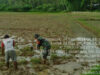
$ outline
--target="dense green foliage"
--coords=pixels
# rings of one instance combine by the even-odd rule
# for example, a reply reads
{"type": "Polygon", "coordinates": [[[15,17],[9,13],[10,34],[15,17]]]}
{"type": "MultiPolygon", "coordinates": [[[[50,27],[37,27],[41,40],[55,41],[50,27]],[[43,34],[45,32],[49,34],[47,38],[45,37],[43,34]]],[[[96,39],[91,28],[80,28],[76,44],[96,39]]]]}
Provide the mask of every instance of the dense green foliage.
{"type": "Polygon", "coordinates": [[[75,11],[90,10],[100,10],[99,6],[100,8],[99,2],[100,4],[100,0],[0,0],[0,11],[44,11],[51,12],[55,11],[53,12],[58,11],[75,11]]]}

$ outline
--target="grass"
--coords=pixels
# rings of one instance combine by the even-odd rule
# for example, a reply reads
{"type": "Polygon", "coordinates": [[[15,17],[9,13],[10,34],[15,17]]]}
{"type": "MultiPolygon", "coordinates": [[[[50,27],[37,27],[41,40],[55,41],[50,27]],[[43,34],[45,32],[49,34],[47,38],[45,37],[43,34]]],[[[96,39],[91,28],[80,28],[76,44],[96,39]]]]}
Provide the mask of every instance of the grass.
{"type": "Polygon", "coordinates": [[[90,71],[84,74],[81,75],[100,75],[100,65],[95,65],[97,66],[93,66],[90,70],[90,71]]]}
{"type": "Polygon", "coordinates": [[[98,12],[81,12],[79,13],[73,13],[72,15],[76,21],[78,21],[81,26],[89,31],[98,37],[100,37],[100,13],[98,12]]]}
{"type": "Polygon", "coordinates": [[[100,37],[100,21],[90,21],[92,20],[88,21],[81,20],[80,22],[83,23],[86,28],[92,32],[98,37],[100,37]]]}

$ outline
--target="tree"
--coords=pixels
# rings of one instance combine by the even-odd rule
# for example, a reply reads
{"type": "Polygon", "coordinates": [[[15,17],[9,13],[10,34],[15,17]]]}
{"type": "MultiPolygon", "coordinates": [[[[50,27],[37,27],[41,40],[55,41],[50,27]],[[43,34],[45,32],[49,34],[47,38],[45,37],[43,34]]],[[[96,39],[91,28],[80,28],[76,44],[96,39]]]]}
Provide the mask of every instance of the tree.
{"type": "MultiPolygon", "coordinates": [[[[15,11],[27,11],[25,10],[29,11],[33,9],[36,10],[39,9],[37,8],[41,9],[42,12],[42,9],[46,8],[46,11],[50,10],[57,11],[66,11],[64,10],[69,11],[81,11],[90,10],[94,10],[94,3],[95,4],[100,4],[100,0],[0,0],[0,11],[4,11],[5,10],[10,11],[8,10],[12,11],[10,10],[15,11]]],[[[97,11],[99,9],[100,10],[99,6],[98,8],[95,8],[97,11]]]]}

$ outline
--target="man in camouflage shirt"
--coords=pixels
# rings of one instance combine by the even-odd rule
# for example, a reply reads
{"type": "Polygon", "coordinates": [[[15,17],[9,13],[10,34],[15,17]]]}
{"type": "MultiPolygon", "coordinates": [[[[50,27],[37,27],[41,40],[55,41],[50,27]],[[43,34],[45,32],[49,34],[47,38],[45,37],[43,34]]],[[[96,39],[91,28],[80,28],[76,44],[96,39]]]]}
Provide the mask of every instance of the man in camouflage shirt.
{"type": "Polygon", "coordinates": [[[50,43],[45,39],[40,36],[39,34],[35,34],[34,36],[37,44],[37,49],[40,49],[40,47],[43,47],[43,51],[44,49],[43,53],[44,65],[46,63],[47,57],[49,54],[51,47],[50,43]]]}

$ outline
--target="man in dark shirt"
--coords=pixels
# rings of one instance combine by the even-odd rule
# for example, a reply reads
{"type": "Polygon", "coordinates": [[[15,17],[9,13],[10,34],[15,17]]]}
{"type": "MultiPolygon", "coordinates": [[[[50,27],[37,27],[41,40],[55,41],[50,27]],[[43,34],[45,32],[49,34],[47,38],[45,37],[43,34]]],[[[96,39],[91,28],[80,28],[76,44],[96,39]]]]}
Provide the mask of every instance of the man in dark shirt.
{"type": "Polygon", "coordinates": [[[39,34],[35,34],[34,36],[37,44],[37,49],[40,49],[40,47],[43,47],[43,51],[44,49],[43,53],[44,65],[46,63],[47,57],[49,54],[51,47],[50,43],[45,39],[40,36],[39,34]]]}

